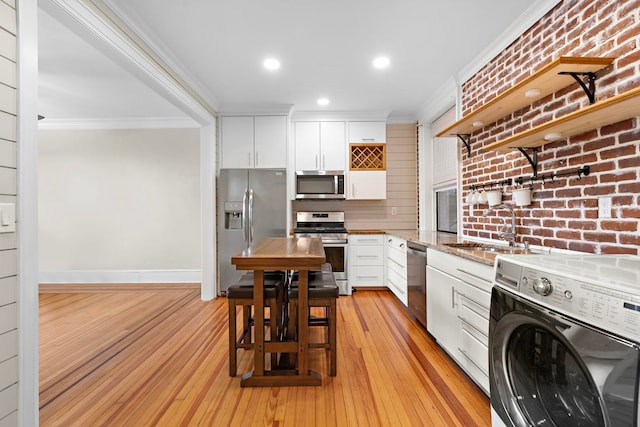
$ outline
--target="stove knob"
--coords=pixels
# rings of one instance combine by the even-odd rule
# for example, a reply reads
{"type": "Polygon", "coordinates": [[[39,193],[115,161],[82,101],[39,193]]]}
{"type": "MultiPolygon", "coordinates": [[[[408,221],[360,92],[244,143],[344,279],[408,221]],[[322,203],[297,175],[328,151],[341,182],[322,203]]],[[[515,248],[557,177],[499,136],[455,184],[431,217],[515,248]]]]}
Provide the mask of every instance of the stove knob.
{"type": "Polygon", "coordinates": [[[545,296],[551,294],[552,290],[552,286],[550,281],[546,278],[541,278],[533,281],[533,290],[540,295],[545,296]]]}

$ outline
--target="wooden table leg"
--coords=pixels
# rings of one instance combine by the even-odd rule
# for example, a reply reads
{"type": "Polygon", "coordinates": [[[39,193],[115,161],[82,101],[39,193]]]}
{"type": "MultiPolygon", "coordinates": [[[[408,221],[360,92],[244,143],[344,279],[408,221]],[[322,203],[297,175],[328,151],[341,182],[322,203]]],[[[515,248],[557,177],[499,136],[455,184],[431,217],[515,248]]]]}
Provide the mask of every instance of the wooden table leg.
{"type": "Polygon", "coordinates": [[[307,375],[308,373],[307,357],[308,353],[308,318],[309,314],[308,307],[308,270],[299,270],[298,309],[298,324],[297,328],[298,338],[298,351],[297,362],[299,375],[307,375]]]}
{"type": "Polygon", "coordinates": [[[260,376],[264,375],[264,302],[264,271],[260,270],[254,270],[254,323],[255,327],[254,346],[254,375],[260,376]]]}

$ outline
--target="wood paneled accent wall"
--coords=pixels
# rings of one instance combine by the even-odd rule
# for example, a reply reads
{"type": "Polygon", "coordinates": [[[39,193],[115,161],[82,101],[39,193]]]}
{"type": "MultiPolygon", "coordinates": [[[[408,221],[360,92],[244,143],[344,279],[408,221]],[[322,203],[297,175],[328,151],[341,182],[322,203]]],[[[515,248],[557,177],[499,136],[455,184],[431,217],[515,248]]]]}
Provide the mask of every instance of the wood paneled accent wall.
{"type": "Polygon", "coordinates": [[[387,200],[339,201],[293,201],[293,220],[295,223],[295,211],[344,211],[347,229],[391,229],[400,230],[417,228],[417,126],[414,122],[409,124],[388,124],[386,129],[387,133],[386,150],[387,178],[387,200]]]}
{"type": "MultiPolygon", "coordinates": [[[[17,125],[17,70],[16,15],[15,2],[11,0],[1,0],[0,5],[0,203],[17,203],[17,125]]],[[[18,335],[17,312],[17,241],[15,232],[0,234],[0,426],[18,426],[18,335]]]]}
{"type": "MultiPolygon", "coordinates": [[[[640,243],[640,117],[636,117],[579,135],[546,144],[539,150],[539,175],[576,169],[584,165],[591,166],[591,175],[579,179],[575,176],[544,183],[537,181],[534,185],[533,204],[517,209],[519,240],[525,239],[533,244],[592,253],[617,253],[638,254],[640,243]],[[612,218],[599,218],[598,213],[599,196],[612,196],[612,218]]],[[[462,109],[465,114],[474,110],[534,72],[560,56],[582,56],[615,57],[614,64],[597,72],[596,102],[640,85],[640,0],[609,1],[605,0],[565,1],[559,4],[466,82],[462,85],[462,109]]],[[[473,183],[531,176],[532,170],[524,156],[517,151],[505,154],[492,151],[482,152],[486,145],[586,106],[589,100],[576,83],[477,131],[471,137],[471,157],[463,150],[462,199],[473,183]]],[[[464,233],[469,236],[496,238],[506,213],[502,211],[482,218],[482,208],[473,212],[465,205],[463,220],[464,233]]],[[[511,188],[508,188],[504,199],[511,204],[511,188]]]]}

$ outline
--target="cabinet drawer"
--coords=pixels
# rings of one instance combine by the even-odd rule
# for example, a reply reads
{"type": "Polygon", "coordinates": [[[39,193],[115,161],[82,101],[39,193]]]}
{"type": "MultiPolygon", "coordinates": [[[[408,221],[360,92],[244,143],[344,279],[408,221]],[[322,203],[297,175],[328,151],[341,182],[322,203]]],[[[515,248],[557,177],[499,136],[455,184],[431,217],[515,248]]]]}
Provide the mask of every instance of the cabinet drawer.
{"type": "Polygon", "coordinates": [[[398,250],[392,249],[388,249],[387,254],[387,265],[390,270],[394,270],[399,274],[406,279],[407,275],[406,254],[398,250]]]}
{"type": "Polygon", "coordinates": [[[384,265],[384,252],[382,246],[352,246],[351,249],[351,259],[350,259],[354,266],[380,266],[384,265]]]}
{"type": "Polygon", "coordinates": [[[407,285],[406,278],[401,276],[400,274],[393,270],[389,269],[387,272],[387,284],[390,290],[401,300],[406,307],[407,304],[407,285]]]}
{"type": "Polygon", "coordinates": [[[491,302],[491,295],[490,291],[486,291],[477,287],[468,284],[463,282],[459,287],[459,291],[464,297],[472,302],[480,310],[487,313],[487,319],[489,318],[488,313],[491,302]]]}
{"type": "Polygon", "coordinates": [[[488,376],[488,349],[487,345],[476,337],[473,329],[469,328],[462,322],[462,333],[461,348],[460,350],[468,361],[477,368],[486,376],[488,376]]]}
{"type": "MultiPolygon", "coordinates": [[[[459,316],[462,321],[468,324],[467,326],[473,327],[484,335],[484,340],[488,339],[489,327],[489,309],[481,306],[469,299],[464,295],[460,295],[459,304],[459,316]]],[[[478,339],[483,339],[479,334],[478,339]]]]}
{"type": "Polygon", "coordinates": [[[393,248],[403,252],[406,252],[406,240],[398,237],[389,235],[388,237],[387,235],[387,247],[389,248],[393,248]]]}
{"type": "Polygon", "coordinates": [[[349,272],[349,279],[351,286],[383,286],[384,284],[383,266],[354,266],[349,272]]]}
{"type": "Polygon", "coordinates": [[[459,267],[461,258],[456,256],[445,253],[431,248],[427,248],[427,265],[444,272],[455,277],[459,277],[458,267],[459,267]]]}
{"type": "Polygon", "coordinates": [[[360,246],[369,245],[373,246],[377,245],[381,247],[383,246],[385,236],[381,235],[354,235],[350,234],[348,238],[350,245],[356,245],[360,246]]]}

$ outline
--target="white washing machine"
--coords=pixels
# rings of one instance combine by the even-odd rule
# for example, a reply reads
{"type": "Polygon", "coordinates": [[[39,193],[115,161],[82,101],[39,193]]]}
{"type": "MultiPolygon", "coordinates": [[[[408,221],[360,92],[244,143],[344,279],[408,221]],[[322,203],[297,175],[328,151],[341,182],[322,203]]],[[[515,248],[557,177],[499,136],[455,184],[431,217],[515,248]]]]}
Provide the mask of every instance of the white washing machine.
{"type": "Polygon", "coordinates": [[[497,256],[490,314],[489,362],[492,426],[568,426],[611,427],[640,425],[640,409],[638,404],[640,385],[640,257],[604,255],[529,255],[497,256]]]}

